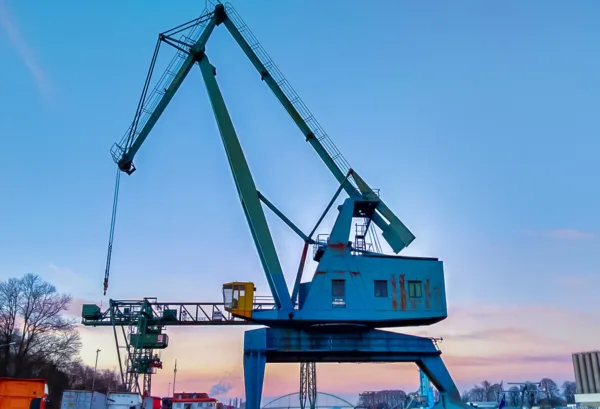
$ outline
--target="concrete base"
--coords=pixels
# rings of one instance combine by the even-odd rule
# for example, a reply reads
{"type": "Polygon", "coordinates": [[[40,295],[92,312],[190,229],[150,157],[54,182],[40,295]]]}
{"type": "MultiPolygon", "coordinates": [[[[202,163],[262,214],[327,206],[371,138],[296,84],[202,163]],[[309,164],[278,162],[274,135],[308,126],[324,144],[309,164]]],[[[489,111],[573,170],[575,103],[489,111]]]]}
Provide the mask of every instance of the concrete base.
{"type": "Polygon", "coordinates": [[[576,403],[581,405],[583,406],[596,407],[600,407],[600,393],[589,393],[587,394],[575,394],[575,399],[576,403]]]}

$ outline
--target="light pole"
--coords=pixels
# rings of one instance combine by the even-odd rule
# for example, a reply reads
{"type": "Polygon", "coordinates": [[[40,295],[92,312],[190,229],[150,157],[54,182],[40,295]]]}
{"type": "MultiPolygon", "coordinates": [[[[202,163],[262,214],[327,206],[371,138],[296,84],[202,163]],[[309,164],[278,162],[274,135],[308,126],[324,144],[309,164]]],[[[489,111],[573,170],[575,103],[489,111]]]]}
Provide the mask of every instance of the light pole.
{"type": "Polygon", "coordinates": [[[99,351],[100,352],[102,351],[99,349],[97,349],[96,353],[96,357],[94,370],[92,384],[92,397],[93,395],[93,394],[95,386],[95,382],[97,367],[99,351]]]}
{"type": "Polygon", "coordinates": [[[177,373],[177,360],[175,360],[174,372],[173,381],[173,393],[172,395],[174,398],[175,392],[176,377],[177,373]]]}
{"type": "Polygon", "coordinates": [[[16,342],[11,342],[9,343],[0,345],[0,347],[13,346],[17,345],[16,344],[16,342]]]}
{"type": "Polygon", "coordinates": [[[90,405],[90,409],[92,408],[93,401],[94,395],[95,382],[97,367],[99,351],[100,352],[102,351],[99,349],[97,349],[96,353],[96,357],[94,370],[93,375],[91,392],[90,405]]]}

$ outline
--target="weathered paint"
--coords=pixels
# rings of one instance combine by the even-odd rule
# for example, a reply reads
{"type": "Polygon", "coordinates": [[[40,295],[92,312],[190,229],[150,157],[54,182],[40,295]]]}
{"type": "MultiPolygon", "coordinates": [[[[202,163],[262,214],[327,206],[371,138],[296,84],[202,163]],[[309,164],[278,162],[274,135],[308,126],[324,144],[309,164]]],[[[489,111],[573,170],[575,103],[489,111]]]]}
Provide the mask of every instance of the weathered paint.
{"type": "Polygon", "coordinates": [[[352,271],[350,274],[353,276],[357,276],[359,273],[360,272],[352,271]]]}
{"type": "Polygon", "coordinates": [[[429,310],[430,309],[431,309],[430,303],[431,295],[430,284],[430,280],[428,277],[425,282],[424,288],[425,296],[425,308],[429,310]]]}
{"type": "Polygon", "coordinates": [[[347,247],[347,245],[343,243],[328,243],[328,248],[332,250],[332,254],[336,255],[337,256],[342,256],[345,254],[345,250],[347,247]]]}
{"type": "Polygon", "coordinates": [[[397,291],[396,278],[395,274],[392,274],[390,280],[391,285],[392,289],[392,306],[393,310],[397,310],[398,306],[397,297],[397,291]]]}
{"type": "Polygon", "coordinates": [[[317,271],[316,270],[315,275],[324,275],[327,273],[324,271],[317,271]]]}
{"type": "Polygon", "coordinates": [[[417,308],[417,300],[415,299],[411,299],[410,302],[410,306],[412,310],[416,310],[417,308]]]}
{"type": "Polygon", "coordinates": [[[338,250],[342,250],[346,248],[347,245],[344,243],[338,242],[340,243],[329,243],[328,246],[330,248],[338,250]]]}
{"type": "Polygon", "coordinates": [[[441,298],[441,288],[439,285],[435,285],[433,288],[434,298],[435,309],[439,311],[442,307],[441,298]]]}
{"type": "Polygon", "coordinates": [[[407,298],[405,286],[405,275],[401,273],[400,278],[400,284],[401,304],[401,310],[405,311],[407,307],[406,302],[407,298]]]}

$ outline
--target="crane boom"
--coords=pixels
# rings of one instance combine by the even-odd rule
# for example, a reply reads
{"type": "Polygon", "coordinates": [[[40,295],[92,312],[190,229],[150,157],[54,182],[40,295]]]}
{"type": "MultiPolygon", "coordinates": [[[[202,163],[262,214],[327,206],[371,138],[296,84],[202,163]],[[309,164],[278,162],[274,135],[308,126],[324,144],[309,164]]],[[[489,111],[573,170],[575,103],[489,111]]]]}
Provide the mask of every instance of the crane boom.
{"type": "Polygon", "coordinates": [[[135,118],[123,143],[118,144],[112,155],[121,170],[131,175],[135,170],[133,159],[195,63],[199,63],[206,85],[242,204],[263,268],[277,307],[286,310],[293,310],[293,303],[277,255],[256,188],[214,76],[214,68],[209,62],[203,50],[216,25],[223,24],[301,131],[322,160],[349,196],[367,198],[377,203],[371,220],[383,231],[383,236],[396,254],[413,241],[415,237],[408,229],[350,166],[285,78],[242,20],[230,5],[225,6],[219,3],[214,9],[199,18],[160,35],[159,42],[165,42],[179,50],[177,57],[184,59],[179,68],[167,70],[161,79],[172,77],[169,81],[164,81],[164,89],[157,91],[162,95],[154,100],[146,96],[158,50],[157,46],[135,118]],[[187,36],[176,39],[172,35],[190,27],[201,30],[199,37],[187,36]]]}
{"type": "MultiPolygon", "coordinates": [[[[253,35],[246,24],[232,7],[228,6],[224,24],[234,39],[279,101],[330,171],[342,186],[349,196],[358,196],[372,193],[371,189],[361,180],[362,184],[356,180],[356,171],[351,172],[356,184],[352,183],[346,175],[351,168],[323,129],[279,70],[273,61],[253,35]],[[324,144],[328,145],[329,149],[325,148],[324,144]]],[[[377,210],[380,214],[374,214],[373,221],[382,230],[384,237],[394,252],[397,253],[410,244],[415,238],[408,228],[394,215],[380,198],[377,210]]]]}
{"type": "MultiPolygon", "coordinates": [[[[133,159],[179,88],[187,76],[196,61],[193,53],[183,50],[179,50],[186,53],[185,59],[183,63],[172,77],[171,81],[164,87],[162,96],[154,108],[151,107],[153,101],[150,99],[145,100],[141,108],[139,108],[126,138],[126,142],[119,147],[117,157],[114,153],[113,156],[121,170],[129,174],[134,173],[133,159]],[[136,131],[139,125],[140,118],[143,112],[149,113],[149,118],[142,124],[142,129],[138,132],[136,131]]],[[[200,24],[205,22],[205,26],[199,38],[193,45],[188,44],[191,51],[202,51],[215,26],[216,18],[214,13],[209,13],[198,19],[200,24]]],[[[171,44],[182,42],[170,38],[162,32],[159,36],[159,41],[165,41],[171,44]]],[[[143,93],[144,98],[149,82],[157,53],[155,52],[150,71],[145,86],[143,93]]],[[[163,78],[167,77],[163,74],[163,78]]]]}
{"type": "Polygon", "coordinates": [[[288,311],[293,310],[291,298],[277,253],[259,197],[255,184],[221,93],[215,78],[215,67],[211,65],[207,56],[203,54],[199,61],[200,67],[225,149],[245,215],[251,231],[268,283],[277,306],[288,311]]]}

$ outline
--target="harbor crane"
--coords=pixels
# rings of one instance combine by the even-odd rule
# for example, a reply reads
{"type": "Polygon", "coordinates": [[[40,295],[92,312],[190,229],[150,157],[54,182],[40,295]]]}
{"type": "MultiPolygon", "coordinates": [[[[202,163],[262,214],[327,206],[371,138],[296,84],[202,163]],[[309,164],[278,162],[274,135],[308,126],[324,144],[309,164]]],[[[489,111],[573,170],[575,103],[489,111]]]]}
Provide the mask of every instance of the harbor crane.
{"type": "MultiPolygon", "coordinates": [[[[222,289],[225,309],[235,317],[265,327],[245,331],[243,357],[246,403],[247,409],[259,409],[266,363],[361,362],[415,362],[438,390],[440,398],[436,406],[446,408],[464,407],[458,390],[441,357],[441,352],[432,339],[393,332],[384,328],[432,325],[447,318],[447,309],[443,263],[436,258],[410,257],[397,255],[416,238],[385,203],[380,196],[347,162],[231,5],[218,3],[202,16],[159,35],[152,63],[133,122],[122,141],[114,145],[111,151],[119,170],[130,175],[135,172],[134,158],[193,67],[198,66],[206,88],[242,207],[273,298],[274,308],[258,308],[254,302],[255,284],[244,281],[225,283],[222,289]],[[300,229],[258,190],[241,147],[237,134],[216,78],[216,69],[209,59],[206,48],[211,33],[219,26],[225,27],[270,89],[339,184],[338,188],[311,232],[306,234],[300,229]],[[265,215],[263,204],[284,221],[304,242],[292,292],[287,286],[265,215]],[[168,44],[177,50],[176,56],[155,87],[149,92],[156,58],[161,44],[168,44]],[[329,234],[314,236],[321,222],[343,191],[347,196],[337,208],[337,217],[329,234]],[[366,245],[365,235],[377,227],[394,254],[386,254],[366,245]],[[318,264],[311,281],[302,282],[304,266],[311,244],[313,260],[318,264]],[[352,226],[358,221],[362,222],[351,241],[352,226]]],[[[108,284],[108,262],[104,289],[108,284]]],[[[111,238],[114,228],[114,211],[111,238]]]]}

